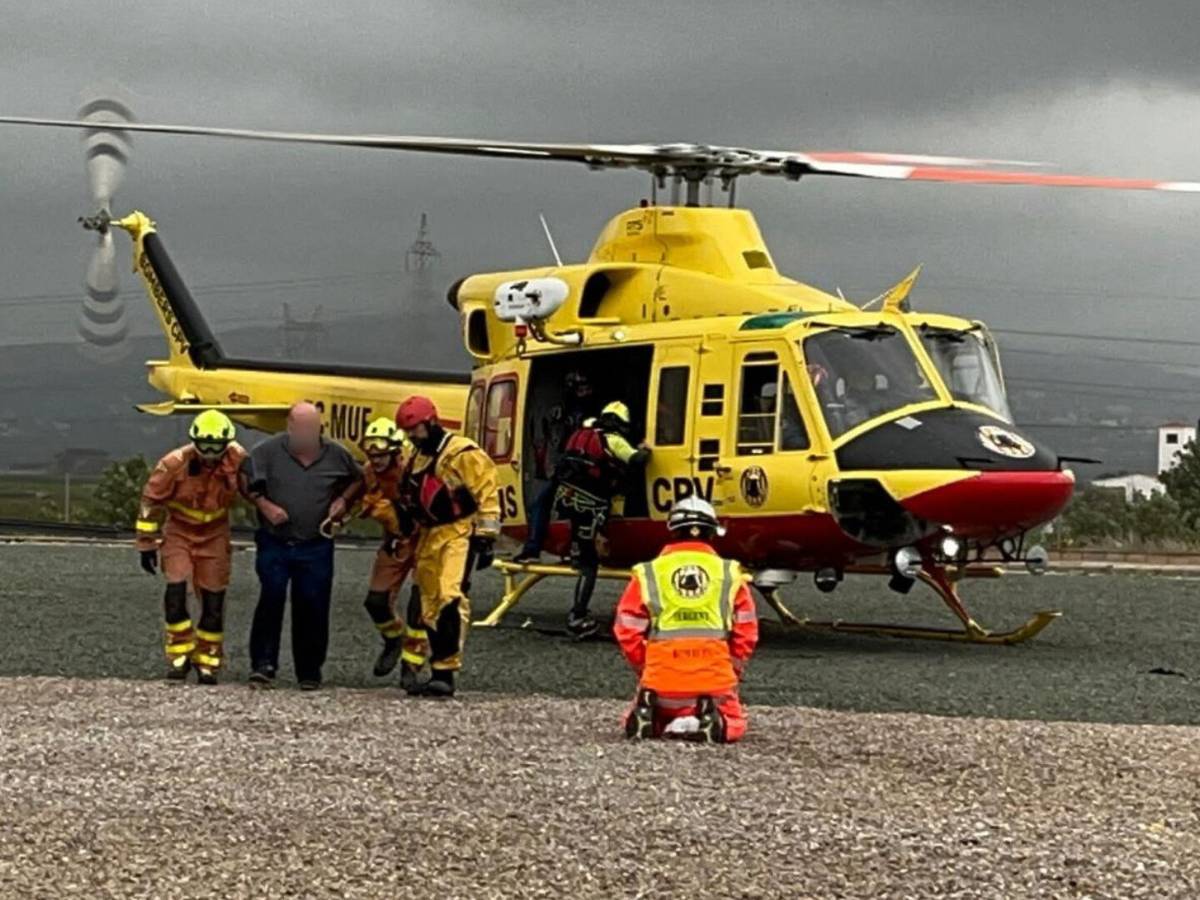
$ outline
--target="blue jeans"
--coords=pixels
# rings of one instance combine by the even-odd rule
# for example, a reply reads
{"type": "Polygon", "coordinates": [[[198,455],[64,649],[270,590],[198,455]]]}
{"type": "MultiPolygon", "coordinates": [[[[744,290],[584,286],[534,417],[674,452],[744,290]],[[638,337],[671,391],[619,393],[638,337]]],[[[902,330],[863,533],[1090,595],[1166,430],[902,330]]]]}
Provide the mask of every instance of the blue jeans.
{"type": "Polygon", "coordinates": [[[549,531],[558,484],[557,480],[552,478],[544,484],[535,496],[533,502],[528,511],[529,525],[529,530],[524,550],[530,552],[541,552],[549,531]]]}
{"type": "Polygon", "coordinates": [[[321,681],[321,670],[327,655],[333,571],[334,546],[332,541],[322,538],[298,543],[287,542],[260,530],[255,537],[257,551],[255,567],[261,586],[260,597],[254,614],[250,637],[251,668],[256,671],[268,671],[273,675],[278,668],[282,623],[290,582],[292,605],[292,644],[295,673],[299,681],[321,681]]]}

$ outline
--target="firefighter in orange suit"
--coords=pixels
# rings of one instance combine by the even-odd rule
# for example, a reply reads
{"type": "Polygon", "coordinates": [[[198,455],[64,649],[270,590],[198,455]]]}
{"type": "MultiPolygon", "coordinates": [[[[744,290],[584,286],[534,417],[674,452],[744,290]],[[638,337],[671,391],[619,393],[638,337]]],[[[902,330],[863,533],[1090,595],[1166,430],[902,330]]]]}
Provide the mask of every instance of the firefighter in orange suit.
{"type": "Polygon", "coordinates": [[[364,606],[383,639],[383,647],[372,671],[380,678],[394,670],[401,657],[405,618],[396,611],[396,596],[413,566],[413,537],[402,535],[394,504],[398,498],[401,479],[412,454],[411,446],[393,420],[381,416],[368,424],[360,445],[369,463],[364,469],[360,516],[378,521],[383,531],[383,540],[374,560],[364,606]]]}
{"type": "Polygon", "coordinates": [[[402,684],[410,694],[439,697],[453,696],[455,689],[455,672],[461,669],[463,648],[470,619],[468,592],[471,570],[488,568],[494,559],[493,546],[501,525],[496,465],[473,440],[449,433],[439,424],[436,407],[427,397],[411,396],[398,406],[396,421],[414,446],[415,453],[406,466],[396,507],[402,532],[418,534],[414,552],[415,590],[406,615],[405,645],[402,654],[402,684]],[[418,675],[428,659],[431,678],[423,681],[418,675]]]}
{"type": "Polygon", "coordinates": [[[157,463],[144,486],[136,529],[142,569],[156,575],[160,563],[166,582],[164,606],[167,679],[184,680],[193,666],[201,684],[215,684],[222,661],[224,599],[230,576],[231,556],[229,512],[239,494],[238,472],[247,452],[234,441],[235,429],[231,419],[215,409],[198,414],[189,429],[190,443],[168,453],[157,463]],[[188,609],[187,596],[189,580],[200,601],[200,619],[194,628],[188,609]]]}
{"type": "Polygon", "coordinates": [[[689,497],[673,505],[667,525],[676,538],[651,562],[639,565],[618,603],[613,632],[621,650],[640,678],[634,706],[626,716],[625,729],[629,738],[674,737],[705,742],[728,743],[739,741],[746,731],[745,715],[738,694],[738,685],[758,639],[758,623],[749,586],[737,563],[720,558],[711,545],[713,538],[724,533],[711,504],[698,497],[689,497]]]}

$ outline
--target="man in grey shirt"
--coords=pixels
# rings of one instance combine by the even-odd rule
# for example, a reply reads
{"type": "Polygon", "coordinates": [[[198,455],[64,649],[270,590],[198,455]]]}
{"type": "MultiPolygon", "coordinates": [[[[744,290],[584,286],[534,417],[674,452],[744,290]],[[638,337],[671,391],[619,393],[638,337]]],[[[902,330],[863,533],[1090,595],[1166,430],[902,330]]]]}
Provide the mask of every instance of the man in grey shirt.
{"type": "Polygon", "coordinates": [[[251,685],[271,687],[277,670],[283,616],[290,583],[292,604],[292,644],[296,677],[302,690],[316,690],[321,684],[321,670],[327,654],[333,570],[333,543],[322,523],[343,518],[360,485],[361,471],[349,451],[322,436],[320,412],[315,405],[305,402],[294,405],[289,412],[286,432],[264,440],[253,449],[243,466],[247,492],[259,511],[259,527],[256,533],[256,571],[262,585],[250,635],[251,685]]]}

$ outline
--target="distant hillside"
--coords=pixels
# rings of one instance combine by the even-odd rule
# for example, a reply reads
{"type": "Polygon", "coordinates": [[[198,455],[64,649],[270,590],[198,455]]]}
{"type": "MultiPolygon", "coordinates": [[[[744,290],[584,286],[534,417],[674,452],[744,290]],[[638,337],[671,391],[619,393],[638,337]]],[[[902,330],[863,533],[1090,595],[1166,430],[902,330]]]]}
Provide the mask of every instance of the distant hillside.
{"type": "MultiPolygon", "coordinates": [[[[68,448],[99,448],[119,457],[139,452],[150,456],[184,440],[184,423],[176,419],[160,419],[136,413],[133,404],[162,398],[147,385],[143,361],[165,355],[161,336],[131,338],[131,352],[122,362],[100,365],[84,357],[74,344],[42,344],[24,347],[4,347],[0,360],[0,469],[37,464],[68,448]]],[[[326,323],[316,359],[376,365],[452,370],[469,368],[470,362],[459,342],[457,320],[445,305],[424,315],[374,314],[342,318],[326,323]]],[[[219,334],[224,348],[232,354],[275,359],[284,357],[281,327],[232,330],[219,334]]]]}

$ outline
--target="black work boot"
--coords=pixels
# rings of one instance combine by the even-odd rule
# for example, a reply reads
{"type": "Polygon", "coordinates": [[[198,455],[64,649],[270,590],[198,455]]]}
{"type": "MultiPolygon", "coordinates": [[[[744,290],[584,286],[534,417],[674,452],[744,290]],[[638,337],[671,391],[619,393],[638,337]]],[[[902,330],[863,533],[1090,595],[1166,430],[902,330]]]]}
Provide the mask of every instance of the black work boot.
{"type": "Polygon", "coordinates": [[[540,549],[526,545],[522,550],[512,557],[511,562],[518,564],[522,564],[535,563],[539,561],[541,554],[540,549]]]}
{"type": "Polygon", "coordinates": [[[207,666],[197,665],[196,667],[198,683],[202,685],[214,685],[218,684],[218,674],[216,669],[207,666]]]}
{"type": "Polygon", "coordinates": [[[455,693],[455,680],[453,671],[441,670],[433,670],[431,677],[422,687],[420,691],[420,696],[442,699],[447,699],[453,697],[455,693]]]}
{"type": "Polygon", "coordinates": [[[410,663],[405,662],[401,664],[400,686],[409,696],[416,696],[421,694],[428,679],[421,667],[416,666],[410,663]]]}
{"type": "Polygon", "coordinates": [[[711,696],[701,696],[698,701],[696,714],[700,724],[694,735],[689,735],[689,739],[704,743],[725,743],[725,723],[711,696]]]}
{"type": "Polygon", "coordinates": [[[655,692],[647,688],[640,688],[637,694],[634,708],[626,720],[626,736],[632,740],[646,740],[654,737],[654,713],[657,700],[655,692]]]}
{"type": "Polygon", "coordinates": [[[396,667],[400,659],[402,650],[402,639],[398,637],[384,637],[383,646],[373,668],[373,674],[377,677],[383,677],[389,675],[396,667]]]}
{"type": "Polygon", "coordinates": [[[573,610],[568,614],[566,628],[571,637],[578,641],[586,638],[596,633],[599,629],[599,623],[587,612],[580,614],[573,610]]]}
{"type": "Polygon", "coordinates": [[[191,668],[191,660],[185,655],[179,655],[169,660],[165,676],[167,680],[174,681],[185,681],[191,668]]]}

